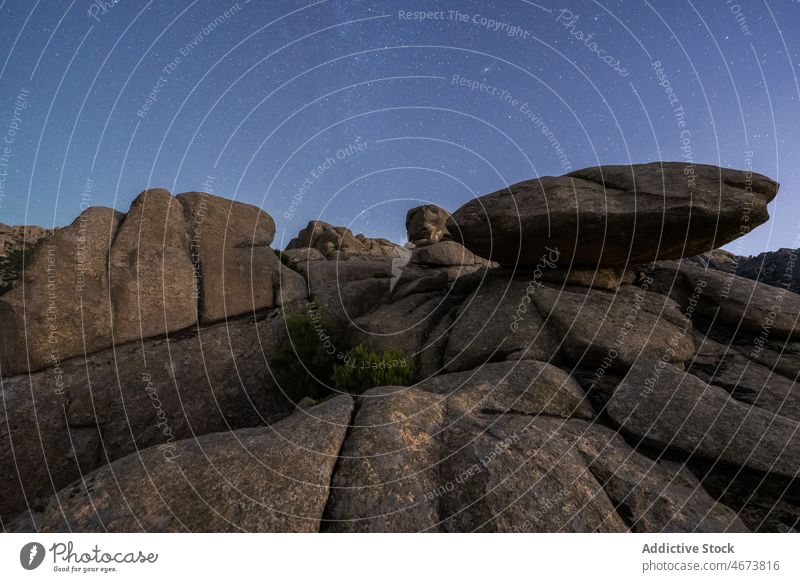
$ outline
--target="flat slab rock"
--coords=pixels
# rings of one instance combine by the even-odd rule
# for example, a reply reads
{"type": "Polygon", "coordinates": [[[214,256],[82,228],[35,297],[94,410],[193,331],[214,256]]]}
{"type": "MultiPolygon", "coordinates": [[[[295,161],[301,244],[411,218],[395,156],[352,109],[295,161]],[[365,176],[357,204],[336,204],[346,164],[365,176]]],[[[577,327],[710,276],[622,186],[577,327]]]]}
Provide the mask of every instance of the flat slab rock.
{"type": "Polygon", "coordinates": [[[723,388],[711,385],[673,365],[664,362],[642,359],[634,365],[613,393],[607,407],[608,415],[623,431],[640,439],[643,444],[707,460],[720,462],[795,479],[800,471],[798,452],[800,448],[800,425],[797,421],[733,399],[723,388]]]}
{"type": "Polygon", "coordinates": [[[257,321],[240,319],[205,327],[169,340],[152,340],[104,350],[83,358],[63,363],[57,374],[52,369],[2,380],[0,419],[0,518],[4,520],[30,507],[36,507],[71,482],[105,464],[147,447],[164,445],[196,435],[255,426],[287,415],[294,406],[271,375],[268,360],[286,339],[284,316],[292,313],[287,306],[281,311],[274,310],[257,321]]]}
{"type": "Polygon", "coordinates": [[[87,475],[80,481],[58,493],[41,513],[26,514],[10,524],[11,531],[66,532],[317,532],[328,494],[328,488],[339,450],[351,418],[353,403],[349,396],[341,396],[293,415],[271,426],[207,435],[178,442],[175,454],[169,459],[156,447],[133,454],[87,475]]]}

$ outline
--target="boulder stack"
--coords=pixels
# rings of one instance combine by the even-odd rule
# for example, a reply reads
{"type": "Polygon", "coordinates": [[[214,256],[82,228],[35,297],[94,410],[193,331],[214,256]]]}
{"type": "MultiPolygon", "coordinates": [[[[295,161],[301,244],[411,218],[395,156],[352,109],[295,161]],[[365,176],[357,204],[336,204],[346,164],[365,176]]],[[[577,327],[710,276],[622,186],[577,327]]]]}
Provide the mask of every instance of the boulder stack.
{"type": "Polygon", "coordinates": [[[800,297],[784,285],[770,286],[717,269],[728,257],[717,251],[703,259],[681,257],[709,252],[763,221],[778,184],[760,175],[706,166],[660,163],[597,168],[526,182],[468,203],[447,220],[438,206],[409,211],[409,249],[314,220],[278,259],[269,248],[275,229],[271,218],[258,209],[196,192],[176,197],[155,189],[141,194],[127,215],[96,208],[36,246],[22,285],[0,297],[0,323],[10,340],[0,345],[3,371],[47,367],[37,372],[3,379],[0,422],[0,516],[5,529],[18,531],[637,532],[800,531],[800,388],[800,297]],[[314,386],[315,394],[284,396],[273,353],[300,345],[304,361],[329,363],[331,387],[314,386]],[[408,366],[409,386],[377,385],[353,396],[337,394],[340,366],[373,367],[386,350],[393,350],[391,365],[408,366]],[[288,342],[295,315],[311,322],[288,342]],[[51,357],[56,347],[61,358],[99,350],[58,364],[51,357]],[[124,331],[125,345],[107,345],[124,331]]]}
{"type": "Polygon", "coordinates": [[[446,224],[450,217],[450,213],[438,206],[434,205],[423,205],[409,210],[406,219],[406,226],[408,241],[416,246],[422,246],[440,241],[449,234],[446,224]]]}

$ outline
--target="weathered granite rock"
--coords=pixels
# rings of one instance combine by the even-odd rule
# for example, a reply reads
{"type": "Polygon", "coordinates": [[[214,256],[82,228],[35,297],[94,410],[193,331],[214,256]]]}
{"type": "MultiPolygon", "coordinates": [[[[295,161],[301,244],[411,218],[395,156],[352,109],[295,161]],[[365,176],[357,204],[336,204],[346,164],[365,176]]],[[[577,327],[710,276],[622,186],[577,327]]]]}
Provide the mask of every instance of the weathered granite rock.
{"type": "Polygon", "coordinates": [[[411,262],[417,264],[446,267],[453,266],[487,265],[488,261],[477,256],[471,252],[462,245],[454,241],[449,240],[445,240],[414,249],[412,253],[411,262]]]}
{"type": "Polygon", "coordinates": [[[390,290],[393,277],[393,270],[392,258],[354,258],[346,261],[335,260],[303,262],[296,265],[299,272],[305,277],[309,294],[321,309],[344,326],[379,305],[390,290]]]}
{"type": "Polygon", "coordinates": [[[736,274],[768,285],[786,289],[795,293],[800,293],[800,269],[797,262],[800,249],[781,248],[776,251],[762,253],[756,256],[740,259],[737,264],[736,274]]]}
{"type": "Polygon", "coordinates": [[[195,274],[190,254],[186,222],[181,204],[164,189],[152,189],[143,192],[134,200],[112,243],[109,276],[114,325],[114,339],[117,344],[162,335],[189,327],[197,322],[198,313],[195,274]]]}
{"type": "Polygon", "coordinates": [[[426,498],[426,493],[435,489],[438,483],[439,444],[437,434],[444,420],[444,407],[437,396],[413,388],[385,387],[371,390],[361,396],[356,416],[340,453],[340,459],[331,483],[331,491],[322,526],[322,531],[341,532],[416,532],[436,527],[438,521],[437,502],[426,498]]]}
{"type": "Polygon", "coordinates": [[[353,321],[348,328],[347,336],[349,345],[362,344],[372,351],[381,352],[393,349],[399,349],[412,361],[416,360],[429,336],[431,329],[435,326],[442,315],[449,310],[452,304],[438,292],[409,295],[404,299],[379,307],[368,314],[353,321]]]}
{"type": "Polygon", "coordinates": [[[654,280],[653,289],[671,296],[687,311],[693,298],[692,310],[709,321],[713,320],[717,326],[724,326],[731,330],[756,336],[764,335],[764,339],[790,338],[800,341],[800,328],[798,324],[800,316],[800,296],[783,289],[770,286],[731,274],[727,274],[711,269],[705,269],[683,262],[663,261],[647,272],[654,280]]]}
{"type": "Polygon", "coordinates": [[[446,224],[451,214],[437,205],[423,205],[409,210],[406,217],[406,226],[408,241],[417,246],[421,246],[434,243],[441,240],[444,237],[449,234],[446,224]]]}
{"type": "MultiPolygon", "coordinates": [[[[200,319],[204,322],[216,321],[273,307],[278,303],[280,280],[294,278],[299,279],[292,289],[302,289],[303,283],[297,273],[287,269],[281,274],[281,263],[269,247],[275,233],[275,223],[268,214],[257,207],[200,192],[190,192],[176,196],[185,212],[191,256],[196,269],[200,319]]],[[[298,296],[288,300],[302,298],[298,296]]]]}
{"type": "Polygon", "coordinates": [[[718,461],[796,479],[800,470],[797,460],[797,452],[800,445],[800,426],[798,422],[734,400],[721,388],[708,384],[696,377],[662,361],[655,362],[643,358],[634,365],[614,392],[607,408],[608,416],[625,431],[650,446],[714,461],[718,461]]]}
{"type": "Polygon", "coordinates": [[[177,442],[169,457],[155,447],[132,454],[94,472],[59,492],[40,513],[25,514],[10,525],[10,529],[19,531],[64,532],[318,532],[334,466],[351,417],[353,405],[350,396],[341,396],[294,415],[271,426],[210,434],[177,442]]]}
{"type": "Polygon", "coordinates": [[[797,260],[800,249],[782,248],[775,251],[763,252],[756,256],[738,256],[723,249],[719,249],[693,257],[687,258],[686,261],[703,268],[707,267],[727,273],[736,275],[796,293],[800,293],[800,271],[797,267],[797,260]]]}
{"type": "Polygon", "coordinates": [[[305,248],[286,250],[282,252],[295,264],[299,264],[311,261],[325,260],[325,257],[317,249],[305,247],[305,248]]]}
{"type": "Polygon", "coordinates": [[[564,439],[580,451],[590,472],[601,484],[620,515],[624,516],[633,532],[662,532],[666,533],[691,532],[701,533],[744,532],[749,531],[734,511],[713,499],[702,487],[698,479],[682,464],[663,460],[653,460],[632,451],[621,436],[608,428],[596,424],[589,427],[574,422],[558,428],[557,437],[564,439]]]}
{"type": "Polygon", "coordinates": [[[520,183],[473,200],[454,213],[446,225],[452,237],[479,256],[508,265],[534,266],[551,248],[559,249],[561,266],[616,266],[696,255],[720,247],[742,235],[742,214],[748,215],[747,227],[752,228],[768,220],[767,204],[776,196],[778,184],[761,175],[711,166],[660,162],[627,166],[608,166],[588,168],[559,177],[545,177],[520,183]]]}
{"type": "Polygon", "coordinates": [[[286,341],[285,320],[297,307],[289,306],[260,315],[258,321],[244,318],[175,334],[170,340],[156,339],[107,349],[34,374],[3,379],[0,425],[0,516],[4,520],[29,506],[37,507],[49,496],[86,472],[140,449],[159,446],[168,451],[175,440],[218,431],[254,426],[286,415],[294,407],[273,378],[267,359],[286,341]]]}
{"type": "Polygon", "coordinates": [[[450,411],[462,415],[491,414],[512,414],[535,415],[542,414],[564,418],[580,418],[591,421],[594,417],[593,410],[578,382],[566,372],[546,362],[526,360],[488,364],[468,371],[438,375],[419,383],[415,387],[438,395],[445,400],[450,411]]]}
{"type": "Polygon", "coordinates": [[[455,318],[444,356],[444,368],[450,372],[472,369],[485,363],[501,361],[512,352],[523,351],[525,359],[548,361],[557,359],[558,343],[545,326],[543,319],[533,304],[531,299],[535,286],[528,281],[498,277],[488,277],[474,293],[465,299],[455,318]]]}
{"type": "Polygon", "coordinates": [[[24,259],[23,254],[30,249],[41,239],[48,235],[48,231],[42,227],[34,226],[11,226],[0,223],[0,296],[12,288],[20,278],[24,259]]]}
{"type": "Polygon", "coordinates": [[[624,285],[633,285],[640,277],[639,270],[624,270],[620,268],[599,267],[595,269],[582,269],[578,268],[566,269],[562,268],[556,269],[548,269],[542,271],[541,281],[570,286],[578,286],[613,291],[624,285]]]}
{"type": "Polygon", "coordinates": [[[24,278],[26,282],[0,297],[0,326],[3,330],[3,340],[0,344],[0,371],[4,377],[59,365],[64,360],[111,345],[111,306],[108,294],[107,261],[110,246],[119,226],[122,215],[112,209],[96,207],[86,210],[70,225],[39,241],[35,248],[29,251],[24,278]]]}
{"type": "Polygon", "coordinates": [[[674,302],[665,297],[633,287],[620,289],[617,293],[578,287],[556,289],[542,286],[534,291],[533,301],[545,319],[553,337],[559,338],[561,350],[572,364],[584,367],[627,368],[639,358],[660,359],[671,362],[683,362],[695,353],[691,330],[691,322],[683,318],[674,302]]]}
{"type": "Polygon", "coordinates": [[[706,382],[725,389],[735,399],[758,407],[800,422],[800,384],[752,360],[733,348],[696,333],[695,342],[699,347],[697,355],[692,359],[688,371],[706,382]]]}
{"type": "MultiPolygon", "coordinates": [[[[544,402],[535,403],[515,382],[501,381],[488,389],[483,380],[471,385],[466,373],[443,375],[441,384],[429,384],[430,389],[391,387],[370,390],[361,397],[354,424],[346,438],[334,476],[322,530],[327,531],[371,532],[394,531],[520,531],[543,532],[568,531],[747,531],[733,512],[707,495],[693,476],[678,464],[652,461],[635,452],[611,430],[577,420],[535,415],[544,402]],[[472,402],[489,400],[506,408],[518,395],[525,402],[504,412],[481,409],[472,402]],[[448,375],[452,386],[445,386],[448,375]]],[[[502,373],[503,364],[496,364],[495,372],[502,373]]]]}
{"type": "Polygon", "coordinates": [[[316,248],[325,258],[344,260],[354,257],[395,257],[398,246],[385,239],[371,239],[361,234],[353,235],[352,231],[345,227],[338,227],[322,221],[317,220],[308,222],[307,227],[301,230],[296,237],[288,243],[286,250],[297,250],[305,248],[316,248]]]}

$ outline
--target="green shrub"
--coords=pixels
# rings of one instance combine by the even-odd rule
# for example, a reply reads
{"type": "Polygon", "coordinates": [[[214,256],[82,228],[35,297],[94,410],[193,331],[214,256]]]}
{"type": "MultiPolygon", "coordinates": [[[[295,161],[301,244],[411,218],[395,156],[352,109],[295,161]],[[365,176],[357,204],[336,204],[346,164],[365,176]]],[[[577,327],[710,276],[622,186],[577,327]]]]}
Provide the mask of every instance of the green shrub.
{"type": "Polygon", "coordinates": [[[319,400],[329,394],[331,380],[336,362],[336,355],[329,353],[336,344],[336,329],[331,319],[312,307],[309,312],[297,314],[288,318],[286,322],[288,338],[269,363],[284,393],[295,403],[307,396],[315,400],[319,400]]]}
{"type": "Polygon", "coordinates": [[[352,394],[360,394],[371,388],[381,386],[406,386],[412,383],[414,374],[413,367],[400,350],[389,350],[380,354],[369,351],[361,345],[359,345],[345,354],[342,365],[337,366],[333,374],[333,385],[336,390],[352,394]]]}

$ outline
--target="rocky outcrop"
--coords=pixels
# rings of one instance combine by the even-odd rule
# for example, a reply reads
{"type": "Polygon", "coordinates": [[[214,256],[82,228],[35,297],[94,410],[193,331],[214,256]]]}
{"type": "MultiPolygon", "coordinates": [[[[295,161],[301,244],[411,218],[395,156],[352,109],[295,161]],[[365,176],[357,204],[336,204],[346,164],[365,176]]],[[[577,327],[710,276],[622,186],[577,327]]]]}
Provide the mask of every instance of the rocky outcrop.
{"type": "Polygon", "coordinates": [[[2,380],[3,405],[0,412],[0,517],[4,520],[28,507],[39,507],[47,497],[89,471],[141,449],[156,446],[167,453],[174,448],[174,441],[208,433],[250,427],[279,418],[293,410],[293,404],[276,380],[269,361],[286,339],[286,320],[299,305],[260,314],[257,319],[244,318],[185,331],[170,338],[131,343],[67,361],[54,368],[2,380]]]}
{"type": "Polygon", "coordinates": [[[141,193],[133,202],[113,241],[109,259],[109,279],[115,341],[121,343],[162,335],[191,326],[197,321],[197,300],[195,274],[190,255],[186,222],[181,205],[166,190],[152,189],[141,193]]]}
{"type": "Polygon", "coordinates": [[[267,213],[256,207],[200,192],[180,194],[177,199],[182,205],[189,234],[189,245],[197,279],[194,292],[199,298],[200,320],[204,322],[216,321],[272,307],[281,302],[274,295],[280,285],[280,277],[295,276],[290,270],[282,274],[279,261],[269,246],[275,234],[275,223],[267,213]]]}
{"type": "MultiPolygon", "coordinates": [[[[466,373],[442,375],[434,384],[411,388],[389,387],[367,391],[360,399],[359,408],[341,454],[323,524],[323,531],[372,532],[397,531],[493,531],[516,532],[601,531],[747,531],[732,510],[719,504],[703,491],[695,477],[677,463],[655,462],[635,452],[613,431],[574,418],[553,395],[570,382],[534,379],[531,393],[526,390],[531,381],[524,371],[513,381],[507,381],[499,368],[471,386],[466,373]],[[527,404],[514,404],[523,396],[527,404]]],[[[572,395],[575,408],[579,408],[580,394],[572,395]]],[[[547,365],[540,363],[534,372],[547,371],[547,365]]],[[[575,392],[572,385],[564,395],[575,392]]]]}
{"type": "Polygon", "coordinates": [[[446,224],[450,217],[450,213],[438,206],[434,205],[423,205],[409,210],[407,214],[405,223],[407,232],[407,237],[409,242],[416,246],[423,246],[437,242],[441,240],[449,234],[446,224]]]}
{"type": "Polygon", "coordinates": [[[633,435],[644,444],[664,450],[673,450],[684,455],[698,457],[783,476],[793,479],[798,476],[797,452],[800,445],[800,423],[732,399],[723,389],[707,384],[693,375],[662,361],[642,360],[634,365],[614,392],[608,406],[609,417],[624,431],[633,435]]]}
{"type": "Polygon", "coordinates": [[[717,248],[741,236],[743,215],[747,217],[746,226],[750,229],[768,220],[767,205],[777,194],[778,184],[761,175],[711,166],[676,163],[653,163],[628,166],[607,166],[583,169],[560,177],[545,177],[520,183],[471,201],[454,213],[447,226],[451,236],[479,256],[508,265],[534,266],[553,249],[559,250],[559,264],[565,266],[620,266],[695,255],[717,248]]]}
{"type": "Polygon", "coordinates": [[[0,295],[10,290],[19,279],[22,272],[24,260],[22,255],[29,249],[48,234],[47,230],[37,226],[11,226],[0,224],[0,295]]]}
{"type": "Polygon", "coordinates": [[[112,319],[113,307],[109,295],[109,284],[107,264],[112,241],[116,235],[123,215],[109,208],[89,208],[70,225],[41,240],[28,254],[23,284],[0,297],[0,326],[3,330],[3,341],[0,345],[0,373],[7,376],[58,365],[68,359],[112,345],[112,319]]]}
{"type": "Polygon", "coordinates": [[[26,513],[9,526],[10,530],[56,532],[317,532],[328,495],[328,487],[340,447],[351,418],[352,399],[343,396],[296,414],[271,426],[210,434],[177,442],[168,455],[155,448],[132,454],[87,475],[80,481],[60,491],[40,512],[26,513]]]}
{"type": "Polygon", "coordinates": [[[301,275],[282,265],[269,246],[275,231],[273,220],[258,208],[195,191],[175,198],[166,190],[154,189],[139,194],[126,215],[107,208],[89,208],[69,226],[58,230],[27,251],[25,282],[0,297],[0,324],[6,332],[0,348],[0,374],[7,376],[35,371],[115,345],[161,337],[199,324],[206,324],[306,299],[306,284],[301,275]]]}
{"type": "MultiPolygon", "coordinates": [[[[751,209],[749,226],[761,221],[778,185],[760,176],[704,166],[653,165],[591,169],[516,186],[482,199],[492,231],[468,222],[476,201],[453,214],[449,236],[428,223],[422,243],[406,249],[316,221],[282,255],[268,249],[275,228],[260,210],[199,193],[155,196],[164,211],[140,228],[151,242],[157,233],[184,234],[197,298],[194,323],[180,330],[171,329],[172,315],[156,322],[153,313],[173,306],[148,288],[147,322],[165,327],[158,337],[102,349],[32,374],[3,378],[0,448],[0,516],[4,527],[20,531],[400,531],[661,532],[792,531],[800,530],[799,436],[800,302],[792,292],[713,269],[723,258],[648,261],[699,252],[734,237],[735,215],[744,204],[751,209]],[[305,395],[301,379],[289,398],[276,378],[286,377],[286,344],[301,347],[303,365],[361,346],[368,351],[399,350],[414,365],[411,386],[376,386],[351,399],[335,390],[359,392],[330,371],[305,395]],[[302,327],[294,315],[315,313],[324,326],[302,327]],[[167,218],[178,205],[184,231],[167,218]],[[481,251],[489,232],[498,256],[481,251]]],[[[178,245],[153,245],[147,254],[164,262],[185,258],[178,245]]],[[[132,278],[164,267],[117,261],[115,268],[132,278]]],[[[98,260],[91,284],[107,289],[105,263],[98,260]]],[[[122,226],[146,210],[115,215],[122,226]]],[[[112,255],[120,234],[105,243],[112,255]]]]}
{"type": "Polygon", "coordinates": [[[286,249],[288,251],[310,248],[318,250],[322,255],[329,259],[340,259],[344,260],[354,257],[395,257],[398,246],[386,239],[376,238],[368,238],[361,234],[354,235],[350,229],[345,227],[338,227],[322,221],[316,220],[308,223],[307,227],[301,230],[298,235],[287,244],[286,249]]]}

